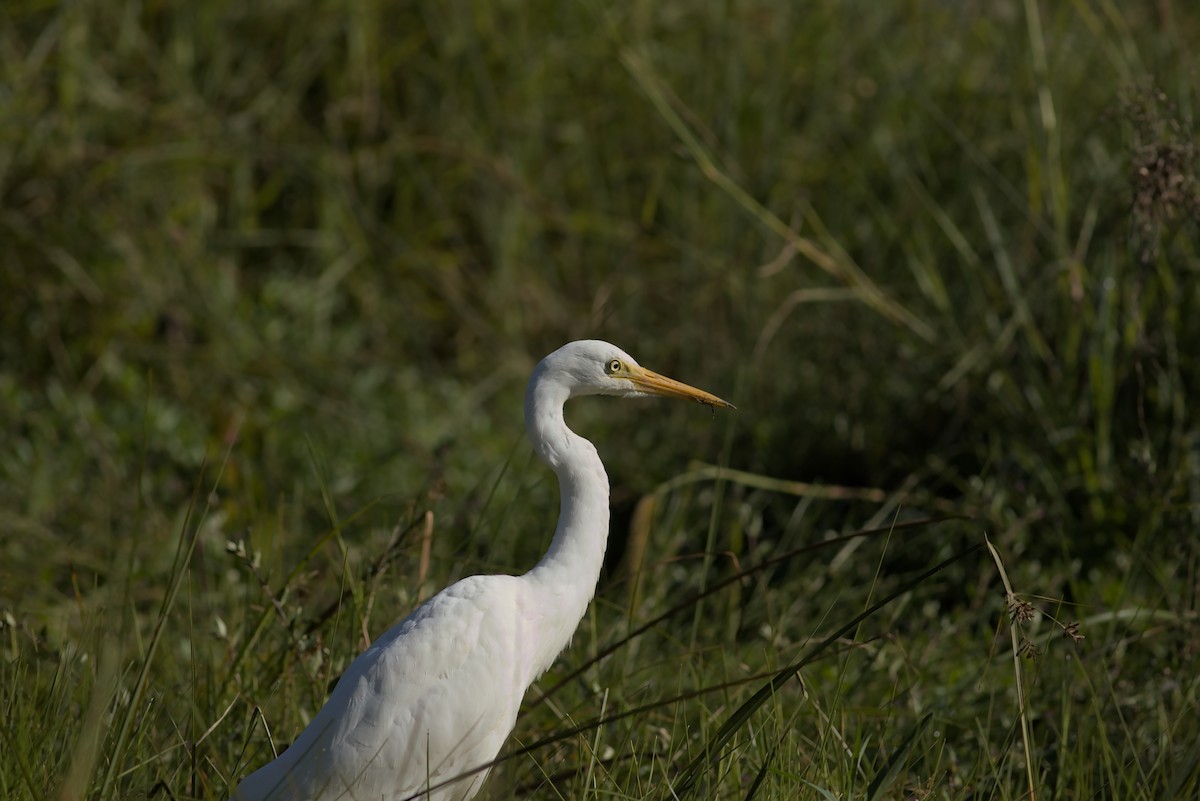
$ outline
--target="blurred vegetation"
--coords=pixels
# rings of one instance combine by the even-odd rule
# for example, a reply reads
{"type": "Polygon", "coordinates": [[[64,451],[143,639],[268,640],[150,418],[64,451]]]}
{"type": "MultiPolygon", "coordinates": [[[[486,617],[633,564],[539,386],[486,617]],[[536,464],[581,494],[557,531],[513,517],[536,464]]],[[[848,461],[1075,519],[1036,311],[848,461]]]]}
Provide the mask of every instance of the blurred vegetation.
{"type": "MultiPolygon", "coordinates": [[[[0,603],[7,716],[0,724],[0,796],[215,798],[269,751],[252,709],[261,705],[278,744],[295,734],[347,660],[420,598],[462,574],[526,569],[546,547],[558,493],[521,438],[520,395],[534,361],[569,338],[609,338],[648,365],[737,402],[738,413],[711,419],[691,406],[579,403],[570,418],[606,457],[614,488],[613,567],[573,649],[546,683],[700,588],[829,533],[954,512],[966,520],[831,547],[754,574],[623,648],[517,725],[520,744],[621,708],[780,667],[905,578],[989,534],[1019,598],[1007,596],[989,556],[959,562],[874,618],[801,675],[701,792],[722,797],[1028,797],[1186,797],[1200,786],[1196,692],[1200,423],[1190,404],[1200,388],[1200,182],[1194,130],[1200,12],[1172,0],[646,3],[132,2],[11,0],[0,18],[0,603]],[[1010,650],[1072,657],[1031,659],[1022,680],[999,657],[1010,650]],[[632,554],[646,570],[635,593],[618,559],[632,554]],[[718,479],[690,459],[742,471],[718,479]],[[1033,725],[1028,763],[1016,720],[1033,725]],[[1009,648],[1006,614],[1026,632],[1009,648]]],[[[488,780],[490,797],[558,797],[538,780],[549,775],[564,796],[658,797],[745,694],[741,685],[715,701],[691,700],[610,728],[580,735],[537,764],[517,760],[488,780]],[[577,764],[604,764],[590,784],[572,778],[577,764]]]]}

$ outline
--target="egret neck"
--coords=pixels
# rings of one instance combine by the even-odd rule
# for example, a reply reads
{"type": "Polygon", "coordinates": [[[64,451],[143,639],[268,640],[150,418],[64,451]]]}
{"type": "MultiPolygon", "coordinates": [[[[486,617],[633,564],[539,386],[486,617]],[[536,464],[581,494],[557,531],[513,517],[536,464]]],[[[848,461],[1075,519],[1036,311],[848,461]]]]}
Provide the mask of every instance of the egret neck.
{"type": "Polygon", "coordinates": [[[537,565],[526,574],[529,601],[543,628],[543,636],[531,658],[534,677],[541,674],[568,644],[595,591],[607,545],[609,518],[609,483],[602,461],[592,443],[571,431],[564,420],[563,407],[570,394],[569,388],[554,380],[536,380],[536,375],[526,392],[525,415],[529,437],[538,455],[556,474],[560,488],[560,517],[549,549],[537,565]]]}

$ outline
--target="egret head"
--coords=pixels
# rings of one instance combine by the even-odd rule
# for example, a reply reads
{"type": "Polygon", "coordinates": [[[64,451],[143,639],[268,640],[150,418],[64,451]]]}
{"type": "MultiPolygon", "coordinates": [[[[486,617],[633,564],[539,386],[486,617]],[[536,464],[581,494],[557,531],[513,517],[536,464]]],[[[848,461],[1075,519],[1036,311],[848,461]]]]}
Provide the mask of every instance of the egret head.
{"type": "Polygon", "coordinates": [[[537,381],[540,376],[557,380],[567,389],[569,397],[588,395],[607,395],[623,397],[639,397],[660,396],[693,400],[714,407],[735,408],[731,404],[711,394],[661,375],[640,366],[634,358],[614,345],[600,340],[581,340],[565,345],[544,358],[535,370],[533,380],[537,381]]]}

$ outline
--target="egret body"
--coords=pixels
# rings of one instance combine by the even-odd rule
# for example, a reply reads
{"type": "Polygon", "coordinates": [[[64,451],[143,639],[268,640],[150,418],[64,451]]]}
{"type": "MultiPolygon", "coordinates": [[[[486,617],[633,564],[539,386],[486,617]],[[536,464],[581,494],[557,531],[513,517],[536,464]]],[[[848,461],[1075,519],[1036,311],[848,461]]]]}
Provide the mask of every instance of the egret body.
{"type": "Polygon", "coordinates": [[[590,340],[569,343],[543,359],[535,368],[524,399],[527,433],[538,456],[556,473],[560,486],[560,517],[548,551],[533,569],[521,576],[495,575],[467,577],[444,589],[379,638],[345,670],[327,703],[288,749],[240,783],[234,801],[403,801],[407,799],[464,801],[476,794],[488,771],[479,769],[494,759],[514,725],[523,693],[566,647],[593,596],[606,549],[609,519],[609,484],[596,447],[567,428],[562,410],[567,399],[584,395],[663,396],[690,399],[712,406],[732,407],[718,397],[647,370],[613,344],[590,340]]]}

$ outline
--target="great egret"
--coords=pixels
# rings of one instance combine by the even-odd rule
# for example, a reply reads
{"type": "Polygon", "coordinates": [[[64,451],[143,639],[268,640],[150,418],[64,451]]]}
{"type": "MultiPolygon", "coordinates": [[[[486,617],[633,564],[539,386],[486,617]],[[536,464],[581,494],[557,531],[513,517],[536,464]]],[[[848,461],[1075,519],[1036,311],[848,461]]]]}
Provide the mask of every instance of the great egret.
{"type": "Polygon", "coordinates": [[[539,457],[555,472],[560,484],[560,516],[549,550],[533,569],[521,576],[495,575],[467,577],[444,589],[379,638],[346,669],[326,704],[287,750],[241,782],[233,798],[239,801],[425,800],[464,801],[476,794],[488,771],[477,769],[494,759],[513,726],[524,691],[566,647],[593,596],[606,549],[609,518],[609,481],[595,447],[567,427],[562,410],[567,399],[584,395],[661,396],[689,399],[715,407],[733,407],[718,397],[647,370],[613,344],[590,340],[569,343],[547,356],[535,367],[524,398],[527,433],[539,457]]]}

